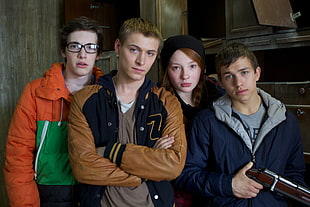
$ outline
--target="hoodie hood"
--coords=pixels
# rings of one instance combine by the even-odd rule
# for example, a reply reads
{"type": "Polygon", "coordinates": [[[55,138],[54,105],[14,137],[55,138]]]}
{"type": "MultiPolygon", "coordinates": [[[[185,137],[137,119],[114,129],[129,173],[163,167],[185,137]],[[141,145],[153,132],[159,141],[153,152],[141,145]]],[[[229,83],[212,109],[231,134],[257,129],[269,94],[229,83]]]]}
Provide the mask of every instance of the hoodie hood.
{"type": "Polygon", "coordinates": [[[254,153],[257,149],[263,140],[263,139],[267,133],[280,123],[286,119],[286,108],[284,104],[278,100],[272,97],[272,96],[261,89],[257,88],[258,93],[261,97],[263,103],[266,108],[266,114],[265,121],[262,126],[257,137],[256,141],[254,146],[252,146],[250,139],[243,126],[241,122],[237,118],[233,116],[232,108],[231,105],[232,105],[230,97],[226,94],[213,103],[213,106],[215,113],[216,118],[224,123],[231,128],[242,138],[244,142],[250,150],[254,153]]]}

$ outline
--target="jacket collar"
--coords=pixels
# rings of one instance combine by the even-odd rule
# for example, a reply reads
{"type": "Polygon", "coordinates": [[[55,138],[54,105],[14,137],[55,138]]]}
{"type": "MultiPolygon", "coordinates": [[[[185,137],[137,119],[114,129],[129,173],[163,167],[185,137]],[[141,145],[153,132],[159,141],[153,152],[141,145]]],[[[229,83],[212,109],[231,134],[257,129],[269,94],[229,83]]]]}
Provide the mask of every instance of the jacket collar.
{"type": "MultiPolygon", "coordinates": [[[[139,90],[139,95],[137,99],[137,104],[143,103],[144,101],[148,99],[151,88],[155,86],[157,84],[146,77],[142,85],[139,90]]],[[[116,94],[114,84],[112,78],[117,74],[117,70],[114,70],[109,73],[99,78],[98,84],[102,86],[104,88],[108,90],[113,94],[115,95],[116,94]]]]}
{"type": "Polygon", "coordinates": [[[227,124],[231,128],[243,139],[245,143],[251,151],[255,152],[258,148],[266,134],[275,127],[279,124],[286,119],[286,108],[284,104],[278,100],[272,97],[272,96],[261,89],[257,88],[257,90],[262,99],[262,101],[265,107],[267,112],[266,119],[260,130],[254,147],[253,148],[251,144],[247,134],[244,130],[241,122],[237,118],[233,116],[233,112],[231,106],[231,101],[230,97],[226,94],[221,97],[213,103],[213,110],[214,108],[216,118],[221,121],[227,124]]]}
{"type": "MultiPolygon", "coordinates": [[[[44,73],[44,77],[42,78],[40,83],[40,87],[36,89],[35,94],[36,92],[36,96],[50,100],[57,100],[61,98],[63,98],[70,102],[71,102],[72,95],[65,85],[65,79],[64,81],[63,71],[65,67],[63,63],[54,63],[49,70],[48,70],[44,73]]],[[[95,77],[95,82],[97,82],[99,78],[103,75],[103,73],[98,67],[94,67],[93,70],[93,74],[95,77]]]]}

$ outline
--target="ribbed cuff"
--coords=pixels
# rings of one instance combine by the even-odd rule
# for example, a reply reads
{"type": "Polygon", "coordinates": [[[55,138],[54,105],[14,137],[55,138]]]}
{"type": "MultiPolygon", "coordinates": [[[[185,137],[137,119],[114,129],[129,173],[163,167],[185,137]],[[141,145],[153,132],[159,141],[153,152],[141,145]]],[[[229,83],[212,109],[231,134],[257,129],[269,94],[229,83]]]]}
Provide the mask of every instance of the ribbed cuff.
{"type": "Polygon", "coordinates": [[[104,155],[104,157],[109,159],[111,162],[115,163],[119,166],[120,166],[122,158],[122,156],[126,146],[125,144],[115,143],[114,144],[108,145],[107,146],[104,155]]]}

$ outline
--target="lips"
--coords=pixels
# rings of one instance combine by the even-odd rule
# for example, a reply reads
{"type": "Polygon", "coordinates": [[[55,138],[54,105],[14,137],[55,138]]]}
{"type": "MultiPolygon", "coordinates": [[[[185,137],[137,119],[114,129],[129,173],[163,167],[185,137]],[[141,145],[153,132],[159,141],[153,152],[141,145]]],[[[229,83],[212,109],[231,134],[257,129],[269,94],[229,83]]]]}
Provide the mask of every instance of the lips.
{"type": "Polygon", "coordinates": [[[83,62],[79,62],[78,61],[77,66],[80,67],[84,68],[88,66],[89,65],[83,62]]]}
{"type": "Polygon", "coordinates": [[[182,83],[181,86],[184,87],[189,87],[193,84],[189,83],[182,83]]]}
{"type": "Polygon", "coordinates": [[[237,90],[237,95],[243,95],[248,91],[246,90],[239,90],[238,92],[237,90]]]}
{"type": "Polygon", "coordinates": [[[144,72],[144,70],[142,69],[137,68],[133,68],[135,71],[139,73],[144,72]]]}

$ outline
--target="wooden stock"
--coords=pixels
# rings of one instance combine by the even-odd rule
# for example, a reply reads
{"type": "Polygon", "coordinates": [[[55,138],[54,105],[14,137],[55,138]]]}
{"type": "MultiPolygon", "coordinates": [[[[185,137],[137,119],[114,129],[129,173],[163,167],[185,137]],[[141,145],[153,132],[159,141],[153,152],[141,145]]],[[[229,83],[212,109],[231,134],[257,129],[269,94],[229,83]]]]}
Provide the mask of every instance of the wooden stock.
{"type": "Polygon", "coordinates": [[[252,179],[261,184],[265,187],[270,189],[270,191],[273,191],[289,197],[307,205],[310,205],[310,191],[309,189],[305,187],[288,180],[271,171],[267,169],[251,169],[246,172],[247,176],[252,179]]]}

